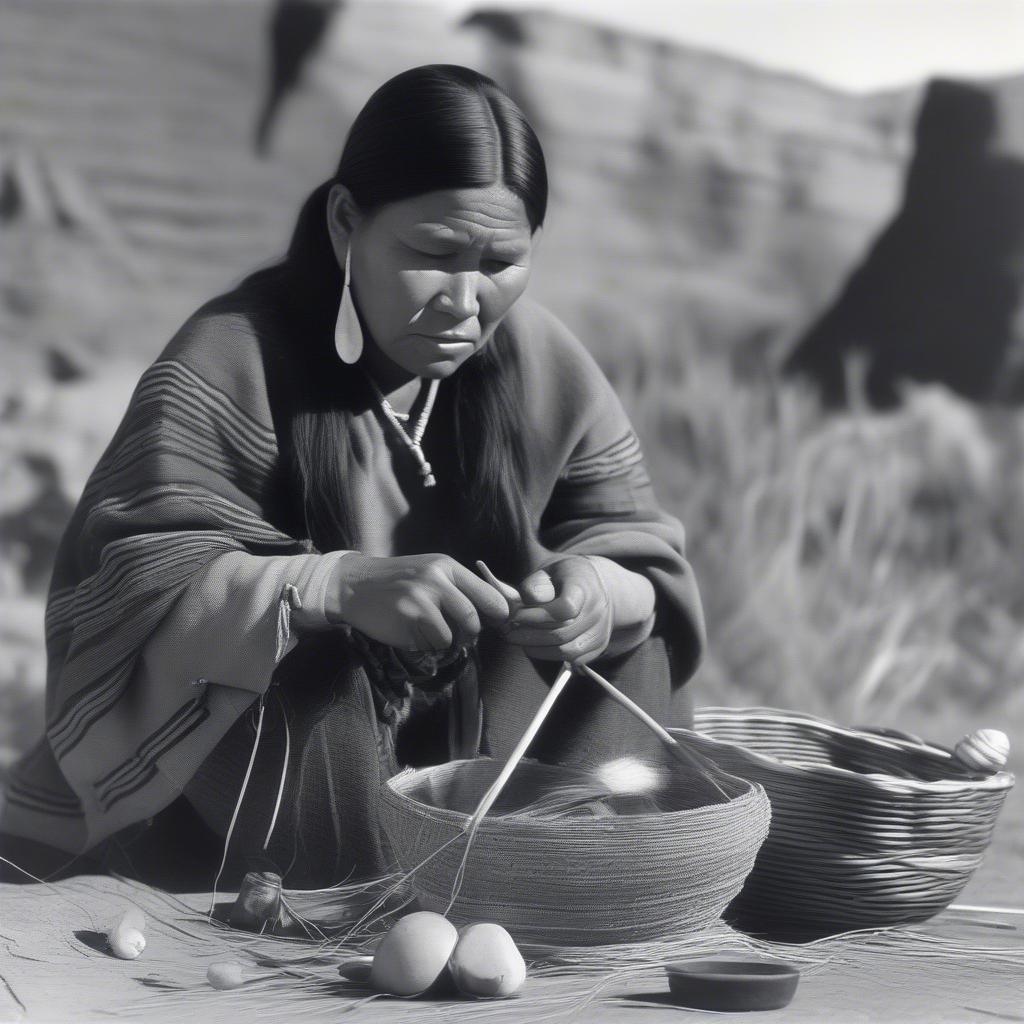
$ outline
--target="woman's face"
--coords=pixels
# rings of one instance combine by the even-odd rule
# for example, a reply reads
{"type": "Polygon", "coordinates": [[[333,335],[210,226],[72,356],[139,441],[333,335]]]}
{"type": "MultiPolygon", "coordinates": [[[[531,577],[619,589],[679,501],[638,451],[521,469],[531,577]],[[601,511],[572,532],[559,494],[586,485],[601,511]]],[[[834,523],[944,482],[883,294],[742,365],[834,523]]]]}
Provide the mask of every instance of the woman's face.
{"type": "Polygon", "coordinates": [[[352,294],[371,344],[401,370],[418,377],[445,378],[489,341],[502,318],[527,287],[537,234],[531,232],[523,201],[501,184],[489,187],[442,190],[388,204],[361,215],[344,186],[334,186],[329,207],[332,238],[339,262],[344,259],[344,243],[351,245],[352,294]]]}

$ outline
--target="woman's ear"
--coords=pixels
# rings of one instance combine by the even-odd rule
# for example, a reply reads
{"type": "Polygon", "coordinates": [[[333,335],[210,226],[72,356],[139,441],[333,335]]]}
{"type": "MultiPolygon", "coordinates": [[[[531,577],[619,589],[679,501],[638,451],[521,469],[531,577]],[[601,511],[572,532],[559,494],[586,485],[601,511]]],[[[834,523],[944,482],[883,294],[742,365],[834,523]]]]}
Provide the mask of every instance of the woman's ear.
{"type": "Polygon", "coordinates": [[[361,214],[349,189],[340,183],[335,183],[329,192],[326,211],[328,228],[333,250],[340,266],[344,267],[350,237],[361,219],[361,214]]]}

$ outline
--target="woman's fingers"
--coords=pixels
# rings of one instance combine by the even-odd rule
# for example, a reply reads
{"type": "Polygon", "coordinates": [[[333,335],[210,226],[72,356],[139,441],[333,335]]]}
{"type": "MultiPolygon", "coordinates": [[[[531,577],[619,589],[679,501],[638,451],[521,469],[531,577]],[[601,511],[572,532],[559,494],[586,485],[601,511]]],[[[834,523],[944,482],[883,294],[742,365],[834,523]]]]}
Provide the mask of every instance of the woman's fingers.
{"type": "Polygon", "coordinates": [[[453,633],[438,607],[433,604],[426,604],[417,616],[411,620],[413,627],[413,649],[441,652],[449,649],[454,641],[453,633]]]}
{"type": "Polygon", "coordinates": [[[607,646],[608,639],[603,628],[598,624],[571,640],[561,644],[523,646],[523,651],[529,657],[541,660],[560,660],[584,664],[600,656],[607,646]]]}
{"type": "MultiPolygon", "coordinates": [[[[599,656],[607,646],[611,625],[611,612],[606,591],[593,565],[583,557],[569,556],[546,567],[545,571],[554,587],[552,599],[536,606],[523,608],[516,612],[505,635],[508,642],[522,648],[528,656],[545,660],[563,660],[585,662],[599,656]]],[[[527,592],[531,576],[522,585],[527,592]]]]}
{"type": "Polygon", "coordinates": [[[437,595],[441,610],[454,635],[461,640],[470,640],[479,635],[481,628],[481,619],[474,604],[453,584],[441,588],[437,595]]]}
{"type": "Polygon", "coordinates": [[[569,580],[561,588],[556,598],[549,605],[549,610],[554,614],[563,614],[568,618],[580,614],[587,600],[587,592],[583,586],[573,580],[569,580]]]}
{"type": "Polygon", "coordinates": [[[595,602],[584,609],[582,613],[571,620],[558,625],[545,626],[541,625],[536,626],[514,623],[505,634],[508,641],[519,646],[550,646],[566,644],[592,629],[601,627],[605,618],[605,611],[599,603],[595,602]]]}
{"type": "Polygon", "coordinates": [[[482,627],[481,614],[505,622],[508,617],[508,603],[500,592],[452,559],[445,559],[431,566],[426,577],[416,585],[419,604],[430,607],[430,613],[423,612],[424,624],[419,628],[423,637],[431,642],[431,649],[445,649],[457,642],[465,642],[478,636],[482,627]],[[468,579],[471,593],[467,594],[460,586],[466,584],[468,579]]]}
{"type": "Polygon", "coordinates": [[[576,617],[575,615],[567,616],[557,616],[552,614],[548,605],[534,607],[524,607],[512,614],[509,624],[513,627],[553,627],[566,624],[576,617]]]}
{"type": "Polygon", "coordinates": [[[544,604],[553,600],[556,596],[556,587],[550,575],[546,569],[538,569],[525,578],[520,585],[519,590],[525,600],[533,604],[544,604]]]}
{"type": "Polygon", "coordinates": [[[569,623],[581,614],[587,602],[587,595],[579,584],[569,582],[554,599],[540,606],[524,608],[514,614],[511,621],[518,625],[538,626],[569,623]]]}
{"type": "Polygon", "coordinates": [[[476,566],[478,571],[484,579],[502,594],[508,604],[511,615],[522,605],[522,597],[518,590],[509,584],[499,579],[482,560],[476,560],[476,566]]]}
{"type": "Polygon", "coordinates": [[[337,561],[343,570],[331,580],[337,595],[337,613],[331,621],[346,624],[385,644],[403,649],[441,651],[450,648],[456,640],[462,642],[475,638],[481,630],[483,618],[499,623],[508,622],[510,605],[501,592],[447,555],[439,554],[381,558],[353,554],[337,561]]]}
{"type": "Polygon", "coordinates": [[[452,560],[449,567],[450,580],[459,591],[470,600],[480,615],[492,621],[503,622],[507,621],[509,616],[509,603],[499,590],[459,563],[452,560]]]}
{"type": "MultiPolygon", "coordinates": [[[[398,618],[403,642],[397,645],[410,650],[420,650],[439,651],[447,649],[453,642],[452,632],[431,592],[426,588],[409,589],[400,595],[394,603],[394,610],[398,618]]],[[[370,635],[382,640],[377,628],[363,628],[370,635]]]]}

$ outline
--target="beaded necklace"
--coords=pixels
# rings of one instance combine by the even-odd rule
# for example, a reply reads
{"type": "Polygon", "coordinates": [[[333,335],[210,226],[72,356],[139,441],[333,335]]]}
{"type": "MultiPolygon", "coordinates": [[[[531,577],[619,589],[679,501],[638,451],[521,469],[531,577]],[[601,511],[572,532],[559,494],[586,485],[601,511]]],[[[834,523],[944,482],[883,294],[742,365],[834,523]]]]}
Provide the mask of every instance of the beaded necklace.
{"type": "Polygon", "coordinates": [[[367,375],[383,414],[392,427],[396,435],[411,453],[417,463],[424,487],[434,487],[436,483],[432,468],[423,451],[421,444],[435,400],[440,381],[436,378],[431,380],[423,408],[410,433],[406,425],[409,419],[408,414],[400,414],[396,412],[373,379],[367,375]]]}

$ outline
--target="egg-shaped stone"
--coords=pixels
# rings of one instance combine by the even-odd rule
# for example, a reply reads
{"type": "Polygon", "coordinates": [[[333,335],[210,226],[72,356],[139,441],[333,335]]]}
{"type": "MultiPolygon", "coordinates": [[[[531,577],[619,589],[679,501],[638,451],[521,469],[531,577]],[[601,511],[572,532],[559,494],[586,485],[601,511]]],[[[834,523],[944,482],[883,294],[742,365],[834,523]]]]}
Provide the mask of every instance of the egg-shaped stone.
{"type": "Polygon", "coordinates": [[[117,924],[122,927],[135,929],[140,932],[144,932],[146,928],[146,919],[143,911],[137,907],[131,905],[121,916],[117,924]]]}
{"type": "Polygon", "coordinates": [[[146,941],[144,935],[138,929],[126,926],[122,919],[108,934],[107,940],[110,949],[118,958],[134,960],[138,958],[146,947],[146,941]]]}
{"type": "Polygon", "coordinates": [[[447,919],[433,912],[422,911],[412,913],[399,920],[385,936],[376,949],[370,975],[370,985],[378,991],[400,996],[418,995],[431,987],[444,971],[458,939],[458,931],[447,919]]]}
{"type": "Polygon", "coordinates": [[[524,984],[526,976],[525,962],[512,937],[503,927],[495,923],[477,923],[463,927],[459,932],[459,938],[449,961],[449,968],[458,990],[468,995],[490,997],[509,997],[518,992],[524,984]]]}
{"type": "Polygon", "coordinates": [[[973,771],[986,774],[993,774],[1001,770],[1006,764],[1009,752],[1009,739],[1003,731],[992,729],[982,729],[964,736],[956,745],[954,752],[956,758],[973,771]]]}

